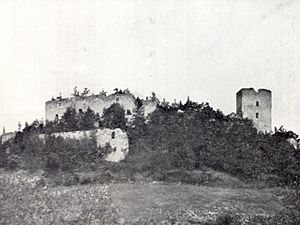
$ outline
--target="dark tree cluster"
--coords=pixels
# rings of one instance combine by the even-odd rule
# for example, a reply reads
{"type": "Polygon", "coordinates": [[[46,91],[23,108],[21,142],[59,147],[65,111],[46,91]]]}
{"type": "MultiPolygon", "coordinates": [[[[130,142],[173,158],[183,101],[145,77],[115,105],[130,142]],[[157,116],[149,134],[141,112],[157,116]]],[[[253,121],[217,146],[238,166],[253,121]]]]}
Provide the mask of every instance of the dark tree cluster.
{"type": "Polygon", "coordinates": [[[66,131],[70,131],[87,130],[94,129],[99,126],[100,118],[99,114],[94,112],[93,110],[88,107],[86,111],[81,110],[77,112],[74,108],[67,108],[67,109],[61,119],[57,119],[53,121],[47,121],[43,131],[46,133],[61,132],[66,131]]]}
{"type": "Polygon", "coordinates": [[[76,131],[83,130],[89,130],[103,127],[113,129],[119,128],[125,131],[127,121],[124,108],[118,103],[114,103],[110,107],[103,109],[103,115],[100,117],[98,113],[96,113],[88,107],[85,112],[81,110],[77,112],[74,108],[68,108],[64,114],[61,119],[57,119],[53,121],[47,121],[47,122],[43,130],[45,133],[62,132],[76,131]]]}
{"type": "Polygon", "coordinates": [[[147,119],[146,124],[144,119],[138,114],[134,117],[133,126],[128,130],[130,139],[131,147],[130,155],[127,159],[137,168],[141,161],[145,163],[139,166],[140,171],[147,170],[160,171],[174,169],[184,169],[191,170],[204,167],[208,167],[234,175],[247,180],[263,180],[270,183],[285,185],[291,185],[299,183],[300,173],[300,164],[299,151],[295,151],[291,145],[286,141],[286,137],[291,136],[289,132],[281,131],[274,134],[266,134],[258,133],[251,120],[241,118],[234,115],[225,115],[219,110],[215,110],[206,103],[199,104],[188,99],[185,104],[180,103],[171,105],[168,103],[161,103],[158,107],[147,119]]]}
{"type": "Polygon", "coordinates": [[[103,127],[109,128],[112,129],[121,128],[119,129],[125,130],[126,128],[126,123],[127,121],[125,116],[125,112],[124,108],[117,103],[113,103],[109,108],[105,108],[103,111],[102,122],[103,127]]]}

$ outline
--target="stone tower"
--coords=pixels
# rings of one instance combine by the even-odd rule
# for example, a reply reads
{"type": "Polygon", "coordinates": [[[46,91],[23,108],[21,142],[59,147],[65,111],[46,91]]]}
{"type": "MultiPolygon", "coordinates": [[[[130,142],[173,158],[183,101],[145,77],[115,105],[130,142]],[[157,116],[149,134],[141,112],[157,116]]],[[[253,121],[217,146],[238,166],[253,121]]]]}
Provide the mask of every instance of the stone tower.
{"type": "Polygon", "coordinates": [[[264,89],[260,89],[256,91],[252,88],[244,88],[237,92],[236,97],[236,104],[237,114],[242,116],[242,117],[251,119],[258,131],[265,132],[270,132],[272,129],[272,94],[270,90],[264,89]]]}

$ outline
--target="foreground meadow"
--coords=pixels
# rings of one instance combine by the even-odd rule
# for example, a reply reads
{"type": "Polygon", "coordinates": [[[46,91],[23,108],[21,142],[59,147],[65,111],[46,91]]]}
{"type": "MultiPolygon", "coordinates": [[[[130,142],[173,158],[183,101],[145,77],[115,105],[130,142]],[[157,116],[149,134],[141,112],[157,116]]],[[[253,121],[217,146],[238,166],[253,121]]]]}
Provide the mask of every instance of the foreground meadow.
{"type": "Polygon", "coordinates": [[[273,224],[266,221],[285,210],[284,201],[284,190],[275,189],[233,188],[201,186],[176,183],[160,183],[156,182],[140,183],[123,183],[95,184],[64,186],[53,186],[39,173],[32,174],[26,171],[6,172],[2,171],[0,177],[0,224],[273,224]],[[235,215],[234,219],[229,215],[235,215]]]}

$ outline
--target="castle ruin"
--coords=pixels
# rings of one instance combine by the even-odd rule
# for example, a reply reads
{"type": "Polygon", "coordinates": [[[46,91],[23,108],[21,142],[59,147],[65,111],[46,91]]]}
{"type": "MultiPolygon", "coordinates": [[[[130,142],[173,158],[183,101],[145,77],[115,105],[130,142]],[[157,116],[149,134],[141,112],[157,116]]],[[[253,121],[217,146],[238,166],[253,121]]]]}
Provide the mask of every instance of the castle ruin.
{"type": "MultiPolygon", "coordinates": [[[[61,119],[68,107],[69,108],[73,108],[77,111],[86,111],[88,107],[89,107],[101,116],[105,108],[109,108],[113,103],[118,103],[124,108],[125,112],[127,118],[131,118],[136,107],[135,100],[134,96],[130,93],[117,93],[106,96],[106,94],[101,93],[98,95],[82,96],[78,96],[67,98],[58,98],[50,100],[45,103],[45,117],[46,121],[52,121],[56,119],[61,119]]],[[[147,115],[155,110],[157,106],[157,101],[153,100],[147,100],[149,99],[143,101],[143,106],[144,115],[147,115]]]]}
{"type": "Polygon", "coordinates": [[[237,114],[245,118],[251,119],[258,131],[265,132],[270,132],[272,129],[272,94],[270,90],[264,89],[260,89],[257,91],[254,90],[254,88],[244,88],[237,92],[236,97],[236,110],[237,114]]]}

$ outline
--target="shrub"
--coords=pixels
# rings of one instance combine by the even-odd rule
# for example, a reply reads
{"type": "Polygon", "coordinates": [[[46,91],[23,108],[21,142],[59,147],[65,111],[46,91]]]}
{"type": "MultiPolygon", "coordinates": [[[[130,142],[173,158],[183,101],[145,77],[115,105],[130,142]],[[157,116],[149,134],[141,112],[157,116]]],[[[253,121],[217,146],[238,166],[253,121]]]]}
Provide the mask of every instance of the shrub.
{"type": "Polygon", "coordinates": [[[110,106],[111,107],[106,108],[103,110],[102,123],[104,127],[112,129],[121,128],[119,129],[125,130],[126,126],[126,121],[127,123],[125,116],[125,111],[123,107],[117,103],[115,103],[110,106]]]}
{"type": "Polygon", "coordinates": [[[26,135],[16,142],[10,144],[10,153],[8,156],[5,164],[6,168],[15,169],[23,169],[36,170],[41,169],[45,170],[49,173],[56,173],[60,171],[71,172],[78,169],[87,170],[91,169],[91,165],[101,164],[102,161],[105,156],[112,151],[111,146],[106,146],[103,148],[97,148],[95,139],[84,139],[80,140],[70,139],[65,139],[61,137],[46,136],[44,140],[39,139],[37,135],[26,135]]]}

